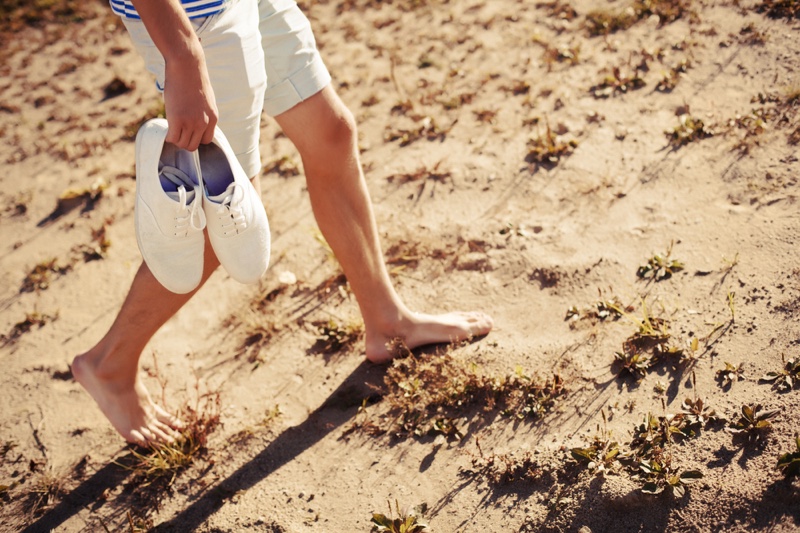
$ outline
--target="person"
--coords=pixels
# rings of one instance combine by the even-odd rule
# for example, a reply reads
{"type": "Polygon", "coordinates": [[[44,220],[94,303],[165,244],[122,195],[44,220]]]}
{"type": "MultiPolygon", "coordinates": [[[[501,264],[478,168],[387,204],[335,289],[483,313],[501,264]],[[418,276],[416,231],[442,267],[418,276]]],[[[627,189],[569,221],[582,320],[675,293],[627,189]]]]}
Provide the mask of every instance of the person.
{"type": "MultiPolygon", "coordinates": [[[[433,315],[411,311],[395,291],[388,274],[380,246],[373,210],[360,164],[355,119],[332,88],[330,76],[319,55],[309,23],[293,0],[132,0],[110,0],[163,92],[168,130],[166,141],[190,152],[211,141],[218,124],[260,194],[258,140],[262,108],[273,117],[300,153],[313,212],[319,227],[339,261],[357,301],[364,322],[366,359],[377,364],[390,361],[395,354],[392,346],[399,338],[410,350],[427,344],[455,342],[486,334],[494,327],[491,317],[481,312],[454,312],[433,315]]],[[[71,369],[75,378],[91,396],[116,430],[127,441],[144,446],[172,441],[178,436],[183,423],[154,402],[139,377],[139,359],[148,341],[197,291],[177,295],[163,288],[143,262],[134,278],[128,294],[107,333],[92,348],[74,358],[71,369]]],[[[206,239],[202,285],[219,264],[206,239]]]]}

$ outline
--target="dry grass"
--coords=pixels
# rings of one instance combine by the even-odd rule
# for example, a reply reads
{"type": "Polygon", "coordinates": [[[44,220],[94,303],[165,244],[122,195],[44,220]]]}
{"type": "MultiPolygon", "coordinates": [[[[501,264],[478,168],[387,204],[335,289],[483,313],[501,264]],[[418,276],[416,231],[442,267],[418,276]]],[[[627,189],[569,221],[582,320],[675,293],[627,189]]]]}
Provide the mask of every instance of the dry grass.
{"type": "Polygon", "coordinates": [[[47,324],[60,318],[58,312],[52,315],[35,311],[26,314],[25,319],[14,324],[8,333],[0,335],[0,341],[2,341],[2,346],[16,342],[22,335],[29,332],[35,328],[39,329],[43,327],[47,324]]]}
{"type": "Polygon", "coordinates": [[[341,322],[333,318],[326,321],[313,323],[318,329],[318,336],[313,350],[325,354],[334,354],[350,348],[364,336],[364,324],[359,320],[353,320],[341,322]]]}
{"type": "Polygon", "coordinates": [[[605,9],[593,10],[587,14],[584,25],[590,36],[606,35],[628,29],[641,20],[654,16],[658,17],[658,21],[661,26],[679,19],[691,16],[691,0],[635,0],[631,5],[618,11],[605,9]]]}
{"type": "Polygon", "coordinates": [[[60,263],[57,258],[52,258],[36,264],[24,278],[19,290],[21,293],[38,291],[47,289],[53,279],[62,276],[71,270],[72,265],[64,265],[60,263]]]}
{"type": "Polygon", "coordinates": [[[562,158],[568,157],[578,145],[577,141],[573,139],[568,141],[562,140],[561,136],[552,130],[546,119],[544,133],[530,139],[527,144],[528,152],[525,161],[533,165],[542,166],[546,168],[552,168],[558,164],[562,158]]]}
{"type": "Polygon", "coordinates": [[[471,459],[472,469],[461,474],[473,478],[478,478],[484,480],[490,485],[496,487],[518,482],[529,482],[539,479],[548,469],[529,451],[521,452],[518,457],[515,453],[501,454],[491,453],[485,454],[476,438],[476,445],[479,453],[471,459]]]}
{"type": "Polygon", "coordinates": [[[422,504],[411,509],[401,509],[396,499],[395,504],[394,513],[390,502],[388,503],[389,511],[389,515],[384,515],[380,513],[374,513],[371,522],[373,525],[371,531],[375,533],[419,533],[428,529],[427,523],[424,521],[423,516],[427,509],[426,505],[422,504]],[[392,516],[396,513],[397,516],[392,516]]]}
{"type": "Polygon", "coordinates": [[[389,127],[384,135],[384,141],[391,142],[400,140],[399,147],[405,147],[421,139],[425,139],[431,142],[436,141],[443,142],[455,123],[447,127],[440,127],[434,118],[426,116],[419,120],[419,126],[410,129],[400,128],[394,129],[389,127]]]}
{"type": "Polygon", "coordinates": [[[760,13],[764,13],[771,18],[785,18],[789,19],[794,18],[800,18],[800,3],[796,0],[766,0],[755,6],[755,10],[760,13]]]}
{"type": "Polygon", "coordinates": [[[147,486],[159,481],[157,487],[162,489],[162,483],[169,487],[178,474],[208,452],[207,445],[209,435],[217,428],[220,422],[220,396],[218,392],[209,392],[198,395],[193,407],[185,404],[180,416],[185,425],[180,437],[175,442],[155,445],[145,452],[135,449],[131,452],[132,459],[117,464],[131,471],[139,486],[147,486]]]}
{"type": "Polygon", "coordinates": [[[679,125],[665,132],[668,138],[670,146],[676,149],[682,147],[695,141],[707,138],[714,135],[713,129],[706,125],[702,119],[690,116],[689,114],[683,114],[678,117],[679,125]]]}
{"type": "Polygon", "coordinates": [[[41,511],[54,503],[63,497],[66,492],[66,488],[71,472],[61,473],[56,473],[51,466],[46,466],[33,480],[28,483],[25,495],[22,500],[22,508],[24,512],[32,516],[39,514],[41,511]]]}
{"type": "Polygon", "coordinates": [[[458,359],[449,351],[440,353],[396,359],[388,370],[384,380],[387,391],[383,402],[389,410],[377,421],[369,419],[361,422],[361,428],[371,434],[389,433],[396,438],[441,434],[450,439],[463,438],[461,430],[462,419],[482,413],[496,412],[520,420],[535,420],[544,416],[566,392],[562,379],[557,374],[548,380],[527,376],[520,369],[512,375],[496,376],[485,373],[477,364],[458,359]]]}
{"type": "Polygon", "coordinates": [[[0,32],[13,31],[18,31],[27,26],[39,26],[49,23],[65,24],[79,22],[96,16],[96,11],[90,2],[77,2],[69,0],[0,0],[0,32]]]}

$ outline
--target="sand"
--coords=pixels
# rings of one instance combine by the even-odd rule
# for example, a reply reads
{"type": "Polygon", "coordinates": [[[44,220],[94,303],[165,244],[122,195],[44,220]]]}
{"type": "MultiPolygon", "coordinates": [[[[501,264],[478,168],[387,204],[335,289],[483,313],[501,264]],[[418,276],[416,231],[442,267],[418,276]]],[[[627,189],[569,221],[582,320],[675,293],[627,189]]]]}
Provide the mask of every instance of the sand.
{"type": "Polygon", "coordinates": [[[789,142],[799,125],[797,19],[767,17],[754,2],[696,2],[674,22],[653,15],[609,36],[590,36],[585,24],[591,9],[623,10],[627,1],[550,4],[516,0],[425,2],[304,2],[338,92],[357,118],[364,169],[394,281],[408,305],[423,312],[478,309],[493,315],[497,327],[489,336],[451,349],[453,360],[474,364],[487,374],[561,375],[567,390],[541,418],[520,420],[470,407],[457,415],[463,439],[437,439],[435,435],[393,437],[384,367],[365,362],[363,337],[330,354],[320,349],[319,323],[358,326],[361,317],[333,259],[318,238],[298,155],[266,115],[262,127],[263,196],[273,233],[273,265],[258,287],[239,285],[221,271],[153,338],[142,357],[147,386],[173,412],[205,392],[218,393],[221,423],[209,434],[206,453],[172,479],[149,483],[125,468],[132,454],[68,371],[71,358],[92,346],[110,326],[141,260],[133,229],[135,126],[160,99],[120,24],[103,3],[90,4],[83,19],[4,27],[0,56],[0,360],[0,444],[2,448],[0,530],[313,531],[370,531],[372,512],[388,513],[387,500],[409,508],[425,502],[430,532],[564,531],[796,531],[800,526],[800,491],[775,468],[779,455],[792,451],[800,423],[800,385],[782,392],[760,378],[800,355],[800,293],[797,147],[789,142]],[[625,469],[596,476],[572,459],[570,451],[608,430],[624,449],[644,415],[677,414],[684,399],[699,397],[725,419],[671,446],[676,465],[704,474],[684,495],[647,495],[625,469]],[[698,356],[691,363],[654,365],[640,378],[623,374],[614,359],[644,310],[669,322],[670,344],[698,356]],[[541,475],[498,483],[472,473],[481,453],[535,458],[541,475]],[[746,404],[779,410],[758,444],[744,444],[725,429],[746,404]],[[662,281],[637,277],[637,268],[667,251],[685,267],[662,281]],[[631,308],[629,318],[601,320],[586,313],[597,301],[614,299],[631,308]],[[679,146],[669,135],[691,121],[706,134],[679,146]],[[726,364],[742,365],[742,378],[725,387],[716,375],[726,364]],[[50,265],[49,279],[33,283],[28,273],[39,265],[50,265]],[[357,428],[368,418],[389,432],[376,436],[357,428]],[[542,138],[552,143],[553,160],[536,156],[542,138]],[[572,306],[584,314],[565,320],[572,306]]]}

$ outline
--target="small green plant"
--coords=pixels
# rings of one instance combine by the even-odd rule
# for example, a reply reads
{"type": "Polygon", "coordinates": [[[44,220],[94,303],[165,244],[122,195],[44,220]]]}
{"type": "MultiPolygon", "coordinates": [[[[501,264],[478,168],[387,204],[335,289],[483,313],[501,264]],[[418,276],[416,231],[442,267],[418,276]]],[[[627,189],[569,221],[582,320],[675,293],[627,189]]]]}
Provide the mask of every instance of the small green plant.
{"type": "Polygon", "coordinates": [[[663,25],[692,14],[690,12],[691,0],[636,0],[628,7],[619,11],[603,10],[596,10],[589,12],[586,16],[585,26],[590,36],[600,36],[628,29],[639,21],[652,16],[658,17],[659,25],[663,25]]]}
{"type": "Polygon", "coordinates": [[[644,475],[644,484],[641,489],[643,493],[650,494],[658,494],[669,488],[674,496],[681,497],[685,494],[687,485],[690,485],[703,478],[703,474],[699,471],[695,470],[691,470],[680,472],[680,470],[672,466],[672,459],[670,454],[660,454],[660,457],[642,461],[638,465],[644,475]]]}
{"type": "Polygon", "coordinates": [[[719,420],[716,412],[705,404],[703,399],[699,398],[689,399],[691,398],[685,398],[681,405],[681,413],[686,422],[687,427],[697,426],[704,427],[714,421],[719,420]]]}
{"type": "Polygon", "coordinates": [[[648,312],[646,301],[642,301],[642,318],[639,319],[623,311],[623,316],[637,325],[637,330],[623,342],[622,350],[615,353],[615,361],[622,365],[618,374],[629,373],[640,378],[645,376],[648,369],[653,365],[667,356],[683,355],[685,351],[668,345],[671,335],[669,328],[669,321],[663,318],[653,316],[648,312]]]}
{"type": "Polygon", "coordinates": [[[301,172],[299,164],[290,156],[284,155],[273,160],[266,165],[263,172],[264,174],[275,173],[284,178],[294,177],[300,175],[301,172]]]}
{"type": "Polygon", "coordinates": [[[800,477],[800,436],[795,437],[796,450],[793,452],[788,452],[780,456],[778,460],[777,467],[784,476],[788,479],[794,477],[800,477]]]}
{"type": "Polygon", "coordinates": [[[479,477],[487,481],[489,485],[497,487],[517,482],[532,481],[537,479],[543,474],[543,468],[529,451],[523,452],[519,458],[513,453],[508,454],[484,453],[480,445],[479,439],[475,439],[478,450],[478,455],[472,458],[472,470],[463,472],[466,476],[479,477]]]}
{"type": "Polygon", "coordinates": [[[552,65],[555,63],[568,63],[571,65],[575,65],[579,63],[580,45],[579,43],[578,45],[557,47],[546,45],[543,59],[549,70],[552,69],[552,65]]]}
{"type": "Polygon", "coordinates": [[[585,27],[591,37],[606,35],[627,29],[634,25],[638,20],[634,13],[624,10],[617,12],[613,12],[609,10],[596,10],[589,12],[586,16],[585,27]]]}
{"type": "Polygon", "coordinates": [[[742,437],[749,442],[753,442],[761,440],[765,434],[772,430],[772,426],[770,419],[775,417],[780,413],[779,409],[764,411],[761,405],[742,405],[740,418],[731,424],[731,425],[726,429],[736,437],[742,437]]]}
{"type": "Polygon", "coordinates": [[[610,97],[618,93],[624,93],[644,87],[646,84],[643,78],[639,76],[637,70],[630,74],[623,74],[621,67],[614,67],[611,74],[607,76],[598,84],[590,88],[590,91],[594,97],[598,99],[610,97]]]}
{"type": "Polygon", "coordinates": [[[629,374],[639,379],[643,378],[652,364],[652,360],[650,356],[641,352],[624,348],[622,352],[614,352],[615,361],[621,365],[618,375],[629,374]]]}
{"type": "MultiPolygon", "coordinates": [[[[570,451],[572,458],[584,465],[592,473],[596,475],[603,475],[614,470],[621,452],[619,445],[616,441],[612,440],[612,436],[611,432],[604,429],[601,433],[598,426],[597,431],[588,446],[572,448],[570,451]]],[[[605,414],[603,413],[604,422],[605,420],[605,414]]]]}
{"type": "MultiPolygon", "coordinates": [[[[657,417],[648,413],[643,422],[634,429],[634,434],[630,444],[632,452],[620,460],[629,466],[629,471],[643,482],[642,492],[649,494],[658,494],[669,488],[674,496],[682,497],[686,490],[686,486],[703,477],[702,473],[693,470],[681,472],[673,463],[673,457],[670,449],[676,438],[684,439],[696,436],[692,426],[707,422],[706,418],[693,418],[693,414],[684,412],[676,414],[657,417]]],[[[683,406],[693,413],[705,411],[701,402],[688,400],[683,406]]]]}
{"type": "Polygon", "coordinates": [[[318,330],[318,337],[315,345],[321,353],[330,354],[339,352],[350,347],[362,337],[364,332],[364,328],[362,322],[353,321],[346,323],[340,323],[336,320],[332,318],[325,322],[317,324],[318,330]]]}
{"type": "Polygon", "coordinates": [[[553,19],[569,21],[574,20],[578,15],[577,11],[568,3],[563,3],[558,0],[536,4],[536,8],[543,8],[547,10],[548,16],[553,19]]]}
{"type": "Polygon", "coordinates": [[[786,362],[784,354],[781,355],[784,366],[782,370],[768,372],[761,377],[761,381],[772,382],[774,387],[779,391],[787,391],[792,389],[795,383],[800,377],[800,357],[791,358],[786,362]]]}
{"type": "Polygon", "coordinates": [[[665,254],[655,254],[647,260],[647,263],[638,267],[636,274],[639,278],[646,279],[651,279],[657,282],[671,278],[674,273],[684,270],[686,266],[681,262],[670,258],[672,250],[672,243],[665,254]]]}
{"type": "Polygon", "coordinates": [[[605,300],[599,300],[589,307],[585,309],[580,309],[576,306],[570,307],[566,313],[565,320],[573,320],[596,319],[603,321],[609,318],[615,320],[623,316],[623,313],[633,311],[632,307],[626,306],[620,302],[618,298],[612,297],[611,299],[605,300]]]}
{"type": "Polygon", "coordinates": [[[736,366],[730,363],[724,362],[725,368],[718,370],[715,375],[717,380],[723,388],[730,388],[734,382],[740,381],[744,380],[744,364],[743,362],[736,366]]]}
{"type": "Polygon", "coordinates": [[[577,141],[573,139],[565,142],[557,134],[553,132],[547,120],[546,119],[545,130],[545,134],[540,134],[534,138],[529,139],[527,145],[529,151],[525,158],[525,162],[551,168],[558,164],[561,159],[570,155],[578,145],[577,141]]]}
{"type": "Polygon", "coordinates": [[[689,438],[696,435],[685,414],[681,413],[662,416],[658,416],[648,413],[640,424],[635,427],[630,445],[635,457],[649,458],[658,451],[664,449],[673,443],[676,438],[689,438]]]}
{"type": "Polygon", "coordinates": [[[49,287],[54,276],[58,277],[62,276],[71,270],[71,265],[62,265],[57,258],[52,258],[41,262],[35,265],[23,280],[20,288],[20,292],[29,292],[45,290],[49,287]]]}
{"type": "Polygon", "coordinates": [[[405,129],[401,128],[396,130],[388,129],[384,135],[384,140],[387,142],[400,141],[400,147],[405,147],[420,139],[425,139],[429,141],[444,141],[446,137],[452,128],[454,123],[450,127],[444,128],[439,127],[436,122],[432,117],[426,116],[421,119],[421,123],[418,127],[411,129],[405,129]]]}
{"type": "Polygon", "coordinates": [[[690,66],[690,63],[688,59],[683,59],[676,65],[668,70],[663,76],[656,86],[656,91],[667,93],[675,89],[680,79],[681,75],[687,72],[690,66]]]}
{"type": "MultiPolygon", "coordinates": [[[[104,259],[111,244],[111,242],[107,235],[107,227],[108,221],[98,228],[91,230],[91,242],[78,245],[73,248],[73,252],[79,255],[85,263],[87,262],[104,259]]],[[[77,261],[81,259],[74,258],[73,261],[77,261]]]]}
{"type": "Polygon", "coordinates": [[[671,130],[667,130],[665,133],[669,140],[669,144],[675,149],[682,147],[692,142],[710,137],[714,135],[713,130],[704,124],[702,119],[693,117],[688,114],[683,114],[678,117],[679,125],[671,130]]]}
{"type": "Polygon", "coordinates": [[[396,518],[391,517],[393,513],[391,503],[388,503],[389,511],[389,517],[380,513],[374,513],[371,522],[374,524],[371,531],[375,533],[417,533],[422,532],[428,529],[427,523],[423,520],[423,516],[427,509],[427,505],[423,503],[410,510],[401,511],[398,504],[397,500],[395,500],[395,506],[396,518]]]}
{"type": "Polygon", "coordinates": [[[733,148],[743,154],[748,154],[754,145],[759,145],[757,138],[769,129],[769,123],[779,119],[781,114],[778,107],[762,107],[751,110],[749,114],[741,115],[737,114],[734,118],[729,120],[727,124],[729,132],[739,131],[739,137],[733,148]]]}

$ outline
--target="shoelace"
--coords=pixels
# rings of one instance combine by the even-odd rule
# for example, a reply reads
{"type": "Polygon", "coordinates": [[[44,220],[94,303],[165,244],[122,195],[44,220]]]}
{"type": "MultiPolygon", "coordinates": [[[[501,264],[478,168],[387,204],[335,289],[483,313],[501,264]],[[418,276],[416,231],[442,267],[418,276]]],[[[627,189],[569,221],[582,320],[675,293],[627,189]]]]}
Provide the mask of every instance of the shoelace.
{"type": "Polygon", "coordinates": [[[199,185],[194,185],[188,175],[178,168],[169,166],[163,166],[160,172],[164,177],[177,185],[178,201],[178,205],[175,218],[175,236],[187,236],[190,228],[200,231],[204,229],[206,225],[205,215],[200,205],[201,190],[199,185]],[[191,202],[191,209],[187,204],[188,195],[186,185],[192,183],[194,195],[191,202]]]}
{"type": "Polygon", "coordinates": [[[223,197],[217,208],[217,214],[220,220],[224,235],[233,234],[237,234],[244,230],[247,226],[245,217],[242,211],[241,207],[238,203],[234,204],[233,200],[237,185],[234,181],[227,188],[223,194],[223,197]]]}

